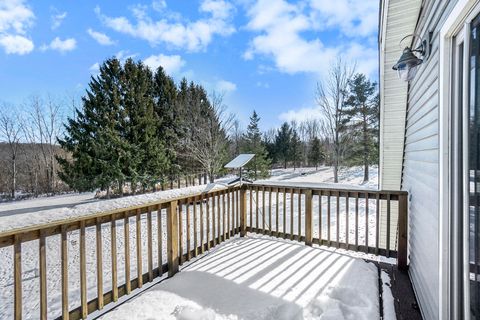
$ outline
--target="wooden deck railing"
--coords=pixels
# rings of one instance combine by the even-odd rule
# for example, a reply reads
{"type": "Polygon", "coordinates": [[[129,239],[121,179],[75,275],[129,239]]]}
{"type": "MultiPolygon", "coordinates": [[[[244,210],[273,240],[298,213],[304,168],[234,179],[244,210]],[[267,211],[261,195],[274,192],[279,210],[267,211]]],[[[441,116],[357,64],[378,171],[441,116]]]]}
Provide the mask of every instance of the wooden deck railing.
{"type": "Polygon", "coordinates": [[[173,276],[183,263],[237,234],[244,236],[248,231],[301,241],[309,245],[315,243],[388,256],[397,257],[399,267],[405,267],[407,259],[407,193],[401,192],[312,188],[291,188],[283,186],[259,185],[245,185],[146,204],[43,225],[0,233],[0,248],[13,248],[13,313],[15,319],[21,319],[27,302],[37,301],[38,313],[30,316],[41,318],[85,319],[87,315],[98,310],[163,275],[173,276]],[[37,246],[38,291],[29,292],[29,301],[22,300],[25,279],[22,272],[24,250],[32,251],[32,246],[37,246]],[[47,282],[53,282],[48,268],[53,262],[60,265],[60,279],[53,293],[47,282]],[[380,241],[380,202],[385,202],[387,223],[384,242],[380,241]],[[391,202],[398,203],[398,223],[393,226],[390,220],[391,202]],[[49,305],[61,303],[61,313],[55,314],[49,311],[49,305]],[[363,244],[359,240],[361,220],[365,223],[363,244]],[[390,242],[393,231],[399,234],[396,246],[390,242]],[[78,272],[79,284],[68,277],[78,272]],[[374,213],[369,212],[369,203],[376,204],[374,213]],[[369,238],[369,230],[374,227],[374,236],[369,238]],[[344,217],[342,223],[342,212],[349,212],[344,217]],[[366,205],[362,211],[362,200],[366,205]]]}
{"type": "Polygon", "coordinates": [[[308,246],[313,243],[389,257],[397,258],[399,268],[406,268],[407,262],[407,192],[401,191],[388,191],[300,187],[289,187],[284,185],[258,184],[246,185],[248,206],[246,211],[247,231],[259,233],[293,240],[304,241],[308,246]]]}

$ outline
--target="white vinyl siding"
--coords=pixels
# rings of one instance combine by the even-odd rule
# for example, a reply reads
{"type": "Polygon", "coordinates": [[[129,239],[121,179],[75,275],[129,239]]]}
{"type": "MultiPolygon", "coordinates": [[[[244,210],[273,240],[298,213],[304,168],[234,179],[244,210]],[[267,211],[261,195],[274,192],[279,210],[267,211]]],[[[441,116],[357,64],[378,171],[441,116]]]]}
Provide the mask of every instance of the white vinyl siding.
{"type": "Polygon", "coordinates": [[[432,50],[430,56],[420,67],[414,80],[410,82],[408,93],[402,179],[402,189],[408,191],[410,196],[409,211],[409,247],[410,267],[409,271],[424,319],[438,319],[439,315],[439,178],[439,56],[439,31],[457,1],[441,1],[425,0],[422,4],[422,9],[415,32],[426,39],[429,32],[433,32],[432,39],[432,50]]]}

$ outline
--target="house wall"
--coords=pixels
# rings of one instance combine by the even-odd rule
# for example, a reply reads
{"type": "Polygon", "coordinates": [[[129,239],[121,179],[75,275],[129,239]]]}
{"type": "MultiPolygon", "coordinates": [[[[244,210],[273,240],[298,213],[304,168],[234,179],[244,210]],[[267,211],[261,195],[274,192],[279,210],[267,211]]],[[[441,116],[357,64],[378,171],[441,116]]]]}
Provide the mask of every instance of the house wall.
{"type": "Polygon", "coordinates": [[[426,38],[429,32],[433,32],[432,39],[432,51],[427,60],[421,65],[415,78],[409,84],[405,134],[405,141],[402,176],[402,189],[408,191],[410,196],[409,211],[409,241],[410,275],[424,319],[438,319],[439,313],[439,164],[439,33],[442,26],[457,1],[456,0],[444,1],[424,0],[416,28],[414,32],[426,38]]]}

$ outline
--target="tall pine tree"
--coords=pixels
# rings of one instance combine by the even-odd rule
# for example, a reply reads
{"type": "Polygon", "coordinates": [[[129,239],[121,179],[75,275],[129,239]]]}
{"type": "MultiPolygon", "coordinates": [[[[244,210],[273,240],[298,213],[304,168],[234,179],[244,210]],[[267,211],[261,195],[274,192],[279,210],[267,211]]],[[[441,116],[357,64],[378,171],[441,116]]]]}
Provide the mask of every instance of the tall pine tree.
{"type": "Polygon", "coordinates": [[[276,158],[283,163],[285,169],[287,168],[287,164],[291,159],[291,150],[292,130],[289,124],[285,122],[278,131],[275,140],[275,148],[276,158]]]}
{"type": "Polygon", "coordinates": [[[243,152],[248,153],[255,154],[255,156],[250,163],[246,166],[247,171],[247,175],[250,179],[254,179],[265,178],[269,176],[269,170],[271,165],[271,161],[268,157],[268,154],[265,146],[262,140],[262,135],[259,128],[259,123],[260,119],[255,111],[253,111],[247,130],[244,136],[244,141],[243,152]]]}
{"type": "Polygon", "coordinates": [[[378,96],[376,92],[376,84],[368,80],[364,74],[357,74],[349,82],[349,95],[346,101],[347,108],[345,113],[348,117],[350,125],[353,130],[357,143],[353,144],[349,154],[349,159],[351,163],[364,165],[364,182],[369,181],[369,165],[378,160],[378,134],[379,112],[379,104],[378,96]]]}

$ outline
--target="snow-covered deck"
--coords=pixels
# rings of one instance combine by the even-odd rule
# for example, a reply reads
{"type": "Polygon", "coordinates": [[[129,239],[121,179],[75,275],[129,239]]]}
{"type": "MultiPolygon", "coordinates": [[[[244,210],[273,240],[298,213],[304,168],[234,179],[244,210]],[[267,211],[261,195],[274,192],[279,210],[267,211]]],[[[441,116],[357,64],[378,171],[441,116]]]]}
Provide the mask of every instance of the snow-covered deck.
{"type": "MultiPolygon", "coordinates": [[[[377,267],[372,263],[337,251],[321,248],[317,246],[309,247],[297,242],[250,234],[246,237],[232,239],[217,246],[207,253],[184,265],[180,272],[172,278],[163,281],[103,316],[103,319],[350,319],[380,319],[379,274],[377,267]]],[[[395,319],[393,300],[389,287],[383,284],[383,311],[384,319],[395,319]]],[[[381,278],[388,280],[388,276],[384,273],[381,278]]]]}

